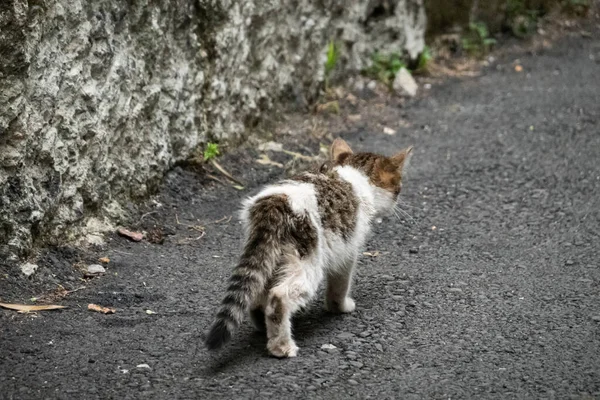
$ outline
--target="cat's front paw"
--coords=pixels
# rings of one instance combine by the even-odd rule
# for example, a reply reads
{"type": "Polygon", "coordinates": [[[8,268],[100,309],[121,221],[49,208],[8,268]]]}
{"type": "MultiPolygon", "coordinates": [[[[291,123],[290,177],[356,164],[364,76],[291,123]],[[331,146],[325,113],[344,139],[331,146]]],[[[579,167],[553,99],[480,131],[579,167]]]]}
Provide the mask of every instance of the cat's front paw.
{"type": "Polygon", "coordinates": [[[287,358],[296,357],[298,353],[299,348],[295,344],[293,341],[269,340],[267,346],[269,353],[273,356],[279,358],[287,358]]]}
{"type": "Polygon", "coordinates": [[[350,313],[354,311],[356,307],[355,302],[352,298],[346,297],[341,301],[337,300],[327,299],[325,307],[327,311],[334,313],[350,313]]]}
{"type": "Polygon", "coordinates": [[[355,302],[352,298],[348,297],[347,297],[344,299],[343,306],[339,308],[342,313],[350,313],[354,311],[356,307],[355,302]]]}

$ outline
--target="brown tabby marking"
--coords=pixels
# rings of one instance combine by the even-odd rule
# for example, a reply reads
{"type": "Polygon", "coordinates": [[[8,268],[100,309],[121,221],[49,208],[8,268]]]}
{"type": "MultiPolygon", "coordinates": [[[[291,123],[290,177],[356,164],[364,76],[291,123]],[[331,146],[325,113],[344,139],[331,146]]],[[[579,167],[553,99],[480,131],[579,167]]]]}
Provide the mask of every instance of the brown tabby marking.
{"type": "MultiPolygon", "coordinates": [[[[307,215],[297,216],[290,207],[287,195],[273,195],[259,199],[250,211],[250,218],[256,234],[251,237],[258,241],[263,241],[271,239],[275,239],[278,246],[284,245],[288,245],[296,250],[301,258],[307,257],[316,249],[318,242],[317,232],[310,219],[307,215]]],[[[249,241],[247,247],[253,246],[256,244],[249,241]]]]}
{"type": "Polygon", "coordinates": [[[282,322],[284,314],[283,303],[282,299],[277,296],[272,296],[270,300],[270,306],[273,310],[271,314],[269,314],[269,320],[275,324],[279,324],[282,322]]]}
{"type": "Polygon", "coordinates": [[[354,193],[350,183],[339,178],[335,172],[330,172],[327,174],[304,174],[291,178],[295,181],[309,183],[313,184],[317,195],[317,201],[322,221],[323,227],[342,236],[346,241],[354,231],[356,225],[356,221],[358,206],[358,200],[354,193]]]}

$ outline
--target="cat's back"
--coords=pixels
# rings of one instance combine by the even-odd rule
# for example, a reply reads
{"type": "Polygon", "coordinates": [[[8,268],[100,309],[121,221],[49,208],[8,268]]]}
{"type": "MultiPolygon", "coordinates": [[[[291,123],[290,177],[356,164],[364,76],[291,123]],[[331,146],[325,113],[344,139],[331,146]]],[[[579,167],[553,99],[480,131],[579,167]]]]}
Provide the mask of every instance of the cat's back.
{"type": "Polygon", "coordinates": [[[266,199],[277,198],[279,202],[284,201],[289,205],[289,210],[296,215],[308,214],[321,224],[324,229],[340,236],[345,239],[351,237],[355,229],[359,205],[359,200],[355,193],[351,184],[343,179],[334,171],[328,171],[324,173],[316,172],[305,172],[293,177],[265,187],[256,195],[247,200],[244,204],[242,215],[242,220],[249,221],[249,215],[260,204],[264,204],[266,199]]]}
{"type": "Polygon", "coordinates": [[[325,173],[315,173],[309,172],[298,175],[290,179],[289,181],[310,185],[314,193],[318,211],[323,228],[347,238],[351,235],[355,228],[359,205],[359,201],[350,183],[344,180],[334,171],[329,171],[325,173]]]}

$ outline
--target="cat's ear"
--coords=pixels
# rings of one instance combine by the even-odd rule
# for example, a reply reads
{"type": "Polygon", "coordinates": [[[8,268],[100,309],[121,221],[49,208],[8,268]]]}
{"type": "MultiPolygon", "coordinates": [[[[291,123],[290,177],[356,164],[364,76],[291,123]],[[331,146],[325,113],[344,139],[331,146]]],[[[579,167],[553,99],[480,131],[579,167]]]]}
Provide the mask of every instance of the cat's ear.
{"type": "Polygon", "coordinates": [[[407,166],[412,155],[413,147],[411,146],[407,148],[400,151],[393,156],[391,158],[395,165],[397,165],[400,170],[403,170],[407,166]]]}
{"type": "Polygon", "coordinates": [[[336,138],[332,144],[330,150],[330,157],[332,161],[337,162],[339,161],[342,155],[347,154],[352,154],[353,152],[349,145],[341,138],[336,138]]]}

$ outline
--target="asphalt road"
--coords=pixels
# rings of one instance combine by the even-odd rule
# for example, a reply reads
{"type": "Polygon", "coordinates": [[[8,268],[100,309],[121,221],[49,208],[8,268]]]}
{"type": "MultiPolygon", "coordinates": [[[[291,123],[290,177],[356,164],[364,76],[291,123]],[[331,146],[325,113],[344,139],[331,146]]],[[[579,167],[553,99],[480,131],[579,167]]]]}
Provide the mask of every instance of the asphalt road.
{"type": "MultiPolygon", "coordinates": [[[[416,149],[402,196],[411,217],[405,221],[389,218],[378,224],[366,251],[379,252],[377,257],[365,256],[360,260],[353,296],[358,306],[354,314],[342,316],[327,315],[318,303],[295,321],[295,335],[300,351],[298,359],[279,360],[267,356],[264,337],[253,333],[248,322],[225,350],[212,356],[203,349],[200,338],[213,316],[240,248],[240,228],[234,213],[245,193],[226,186],[203,186],[194,173],[177,168],[168,177],[157,200],[164,206],[143,218],[171,233],[164,244],[132,243],[115,235],[107,248],[97,250],[92,256],[109,256],[108,274],[83,284],[87,287],[59,300],[70,308],[31,316],[0,310],[0,399],[103,399],[306,398],[449,399],[464,398],[533,399],[600,398],[600,34],[595,30],[593,38],[571,37],[540,53],[505,56],[477,77],[434,85],[429,94],[401,108],[387,107],[381,113],[410,122],[393,137],[361,128],[340,133],[358,149],[385,152],[411,143],[416,149]],[[115,307],[117,314],[105,315],[86,311],[88,302],[115,307]],[[512,63],[517,57],[524,71],[516,73],[512,63]],[[205,225],[205,237],[192,226],[205,225]],[[320,349],[325,343],[337,347],[332,350],[320,349]]],[[[251,162],[253,155],[240,155],[237,170],[253,188],[275,178],[280,172],[251,162]]],[[[41,262],[70,265],[75,256],[59,249],[48,253],[41,262]]]]}

